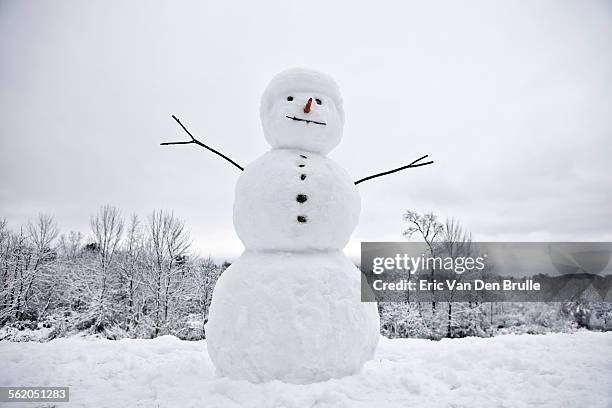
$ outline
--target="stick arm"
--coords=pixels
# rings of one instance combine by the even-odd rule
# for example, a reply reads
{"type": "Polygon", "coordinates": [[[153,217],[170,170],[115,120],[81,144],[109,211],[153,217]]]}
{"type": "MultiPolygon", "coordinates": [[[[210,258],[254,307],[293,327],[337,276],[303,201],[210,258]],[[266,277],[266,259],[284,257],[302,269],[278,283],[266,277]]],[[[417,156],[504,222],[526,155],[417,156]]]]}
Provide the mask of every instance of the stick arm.
{"type": "Polygon", "coordinates": [[[421,162],[424,159],[428,157],[428,155],[424,155],[407,165],[387,171],[379,173],[357,180],[354,184],[357,185],[361,183],[375,178],[380,177],[410,168],[414,168],[429,165],[434,163],[433,161],[421,162]]]}
{"type": "Polygon", "coordinates": [[[192,139],[188,141],[168,142],[164,142],[159,144],[163,146],[172,145],[178,145],[195,144],[204,148],[221,157],[230,163],[237,168],[243,172],[244,168],[227,156],[200,141],[194,137],[191,133],[181,122],[174,114],[172,117],[190,137],[192,139]]]}

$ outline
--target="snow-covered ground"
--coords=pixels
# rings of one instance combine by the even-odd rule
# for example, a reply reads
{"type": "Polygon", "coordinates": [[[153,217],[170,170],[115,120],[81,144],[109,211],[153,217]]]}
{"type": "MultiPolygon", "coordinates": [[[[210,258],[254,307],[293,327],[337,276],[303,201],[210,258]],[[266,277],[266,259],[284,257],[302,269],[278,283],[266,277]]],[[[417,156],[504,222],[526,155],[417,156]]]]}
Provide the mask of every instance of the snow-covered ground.
{"type": "MultiPolygon", "coordinates": [[[[612,407],[612,333],[577,332],[573,334],[528,335],[434,341],[401,339],[395,340],[381,339],[375,359],[367,363],[359,375],[307,385],[292,385],[276,381],[263,384],[254,384],[217,377],[206,352],[206,342],[187,342],[168,336],[152,340],[127,340],[115,341],[77,338],[59,339],[46,343],[20,343],[0,342],[0,386],[70,386],[70,403],[61,403],[57,406],[122,407],[441,407],[612,407]]],[[[37,406],[31,402],[22,406],[37,406]]],[[[11,408],[22,405],[10,403],[11,408]]]]}

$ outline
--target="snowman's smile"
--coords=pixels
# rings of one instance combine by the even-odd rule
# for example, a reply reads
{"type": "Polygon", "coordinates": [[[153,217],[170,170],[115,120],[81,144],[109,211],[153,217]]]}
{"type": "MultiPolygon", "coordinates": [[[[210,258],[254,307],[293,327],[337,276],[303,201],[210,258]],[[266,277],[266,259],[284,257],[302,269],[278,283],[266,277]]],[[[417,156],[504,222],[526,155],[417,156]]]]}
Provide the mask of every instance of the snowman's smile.
{"type": "Polygon", "coordinates": [[[294,117],[296,116],[290,116],[286,115],[286,118],[296,121],[302,121],[308,123],[314,123],[320,125],[326,125],[326,123],[312,120],[305,119],[294,117]]]}

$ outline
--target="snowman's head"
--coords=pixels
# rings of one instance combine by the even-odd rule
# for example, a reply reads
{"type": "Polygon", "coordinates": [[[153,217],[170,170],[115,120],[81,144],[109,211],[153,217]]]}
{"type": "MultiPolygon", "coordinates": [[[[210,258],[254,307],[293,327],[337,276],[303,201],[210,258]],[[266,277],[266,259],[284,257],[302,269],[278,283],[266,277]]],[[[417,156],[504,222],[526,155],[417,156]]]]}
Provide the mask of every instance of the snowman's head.
{"type": "Polygon", "coordinates": [[[274,77],[265,90],[261,100],[260,113],[265,137],[273,148],[288,148],[299,149],[322,154],[326,154],[339,144],[342,137],[344,121],[344,113],[342,105],[342,100],[338,86],[332,78],[320,72],[307,69],[295,68],[281,72],[274,77]]]}

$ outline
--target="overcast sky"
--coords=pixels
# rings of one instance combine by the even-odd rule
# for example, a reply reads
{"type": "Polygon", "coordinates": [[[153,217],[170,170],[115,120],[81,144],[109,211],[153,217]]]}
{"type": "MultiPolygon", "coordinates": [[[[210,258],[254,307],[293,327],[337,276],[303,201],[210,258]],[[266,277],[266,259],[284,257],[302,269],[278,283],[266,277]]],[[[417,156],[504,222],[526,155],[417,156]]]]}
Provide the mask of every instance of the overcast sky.
{"type": "Polygon", "coordinates": [[[173,209],[190,227],[195,249],[204,256],[236,257],[243,248],[232,227],[233,191],[239,172],[223,160],[195,146],[159,147],[159,142],[185,138],[169,115],[177,114],[194,133],[244,166],[269,149],[261,132],[258,111],[260,94],[274,73],[289,67],[303,66],[326,71],[338,80],[345,99],[346,122],[343,142],[330,155],[356,179],[406,163],[428,153],[437,163],[361,184],[362,218],[347,251],[357,255],[360,241],[401,241],[404,210],[427,211],[459,219],[477,240],[612,240],[612,5],[609,1],[467,2],[369,2],[339,1],[173,2],[19,1],[1,0],[0,7],[0,212],[14,229],[38,212],[54,213],[62,231],[89,231],[89,217],[105,202],[144,216],[156,208],[173,209]]]}

